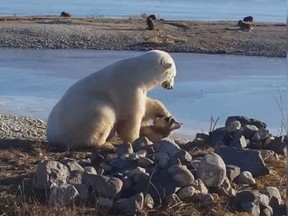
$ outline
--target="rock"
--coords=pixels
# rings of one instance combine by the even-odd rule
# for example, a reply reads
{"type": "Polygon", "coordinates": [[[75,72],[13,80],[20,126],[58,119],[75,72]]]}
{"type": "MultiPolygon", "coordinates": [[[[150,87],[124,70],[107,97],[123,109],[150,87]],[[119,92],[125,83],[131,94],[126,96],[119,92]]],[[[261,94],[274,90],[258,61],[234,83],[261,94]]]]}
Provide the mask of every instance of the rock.
{"type": "Polygon", "coordinates": [[[91,166],[92,165],[91,160],[92,159],[88,158],[86,159],[82,159],[77,161],[79,165],[80,165],[85,168],[87,166],[91,166]]]}
{"type": "Polygon", "coordinates": [[[215,131],[210,132],[210,142],[212,146],[216,146],[227,145],[233,140],[233,137],[229,136],[229,132],[228,134],[226,127],[221,127],[214,130],[215,131]]]}
{"type": "Polygon", "coordinates": [[[84,166],[84,172],[91,174],[95,174],[96,176],[97,172],[94,167],[90,166],[86,166],[85,168],[84,166]]]}
{"type": "Polygon", "coordinates": [[[241,133],[236,133],[233,138],[233,140],[229,143],[229,147],[243,148],[247,147],[247,143],[245,138],[242,134],[241,136],[241,133]]]}
{"type": "Polygon", "coordinates": [[[82,175],[83,173],[79,171],[75,171],[77,170],[71,172],[69,177],[68,178],[68,183],[71,184],[81,184],[82,182],[82,175]]]}
{"type": "Polygon", "coordinates": [[[179,159],[182,163],[186,163],[191,161],[192,159],[192,157],[189,152],[188,152],[184,150],[180,150],[174,155],[173,160],[175,160],[179,159]]]}
{"type": "Polygon", "coordinates": [[[278,205],[274,207],[273,208],[273,216],[283,216],[287,215],[287,206],[284,204],[280,204],[282,205],[278,205]]]}
{"type": "Polygon", "coordinates": [[[267,139],[270,135],[269,131],[264,128],[260,128],[253,136],[251,140],[254,141],[258,142],[263,140],[267,139]]]}
{"type": "Polygon", "coordinates": [[[138,160],[138,166],[140,167],[147,168],[154,165],[154,161],[148,158],[144,157],[140,157],[138,160]]]}
{"type": "Polygon", "coordinates": [[[132,146],[134,150],[134,152],[137,152],[143,149],[146,149],[147,146],[153,145],[153,144],[150,140],[149,141],[147,137],[141,136],[143,137],[140,137],[133,142],[132,146]]]}
{"type": "Polygon", "coordinates": [[[203,194],[207,194],[208,193],[208,189],[207,188],[201,179],[196,179],[191,183],[191,187],[192,185],[195,189],[199,191],[203,194]]]}
{"type": "Polygon", "coordinates": [[[114,168],[122,170],[125,169],[125,170],[127,169],[131,169],[136,168],[137,164],[137,160],[130,160],[126,158],[115,158],[108,162],[108,164],[114,168]]]}
{"type": "Polygon", "coordinates": [[[155,160],[159,167],[164,168],[168,166],[170,161],[170,159],[167,153],[154,153],[153,156],[155,159],[155,160]]]}
{"type": "Polygon", "coordinates": [[[272,207],[268,206],[262,209],[260,208],[261,211],[260,216],[273,216],[273,211],[272,207]]]}
{"type": "Polygon", "coordinates": [[[226,164],[231,164],[239,167],[243,171],[249,171],[255,177],[257,177],[269,174],[269,171],[264,162],[261,156],[261,155],[260,151],[256,150],[244,149],[235,148],[222,146],[218,146],[217,148],[216,146],[215,152],[223,159],[226,164]]]}
{"type": "Polygon", "coordinates": [[[189,185],[194,181],[194,177],[192,173],[185,167],[187,166],[178,165],[174,165],[170,167],[169,167],[168,171],[178,187],[183,187],[189,185]]]}
{"type": "Polygon", "coordinates": [[[261,197],[259,192],[255,191],[244,190],[237,193],[234,200],[234,204],[239,211],[244,211],[252,214],[253,215],[259,215],[260,213],[260,204],[259,204],[261,201],[261,205],[266,205],[265,202],[265,198],[261,197]]]}
{"type": "Polygon", "coordinates": [[[225,124],[226,128],[231,122],[235,121],[239,121],[241,124],[243,128],[246,125],[254,125],[258,128],[260,129],[261,128],[266,128],[266,124],[263,122],[256,119],[252,119],[244,116],[229,116],[226,121],[225,124]]]}
{"type": "Polygon", "coordinates": [[[154,201],[151,195],[150,194],[146,194],[144,198],[144,207],[148,208],[149,209],[153,209],[154,205],[154,201]]]}
{"type": "Polygon", "coordinates": [[[184,186],[186,187],[182,187],[180,190],[176,191],[178,192],[176,193],[180,200],[184,201],[191,198],[194,195],[195,189],[193,186],[184,186]]]}
{"type": "Polygon", "coordinates": [[[54,184],[56,185],[52,186],[50,194],[49,193],[48,205],[53,207],[56,206],[68,206],[72,205],[75,201],[75,198],[80,195],[79,194],[76,188],[73,186],[69,184],[64,184],[58,185],[54,184]]]}
{"type": "Polygon", "coordinates": [[[122,198],[116,201],[115,205],[118,210],[122,213],[130,215],[130,214],[134,215],[135,213],[139,212],[143,209],[144,201],[144,197],[143,193],[138,193],[140,194],[136,194],[136,195],[129,198],[122,198]]]}
{"type": "Polygon", "coordinates": [[[275,187],[273,187],[269,186],[259,190],[259,192],[268,196],[269,198],[269,205],[273,208],[274,206],[282,204],[282,200],[279,190],[275,187]]]}
{"type": "Polygon", "coordinates": [[[191,161],[187,166],[187,167],[191,172],[194,176],[196,176],[196,172],[198,168],[201,161],[197,159],[198,160],[195,159],[191,161]]]}
{"type": "Polygon", "coordinates": [[[241,172],[237,179],[237,182],[240,184],[244,184],[253,185],[257,182],[256,181],[253,177],[251,173],[252,172],[246,171],[242,171],[244,172],[241,172]]]}
{"type": "Polygon", "coordinates": [[[201,194],[196,194],[195,197],[197,201],[198,201],[201,206],[208,206],[212,204],[213,204],[214,200],[214,197],[210,194],[203,194],[199,193],[201,194]]]}
{"type": "Polygon", "coordinates": [[[226,169],[225,164],[221,157],[214,153],[210,153],[212,154],[208,154],[203,157],[202,158],[197,171],[196,173],[196,177],[202,180],[205,185],[209,187],[216,187],[221,185],[224,180],[224,178],[226,175],[226,169]]]}
{"type": "Polygon", "coordinates": [[[269,140],[271,141],[267,143],[265,147],[266,149],[271,150],[278,154],[285,155],[287,154],[287,146],[288,144],[285,138],[285,136],[282,136],[278,137],[274,137],[276,138],[269,140]]]}
{"type": "Polygon", "coordinates": [[[117,146],[116,150],[115,150],[118,155],[120,156],[124,154],[129,154],[133,153],[133,148],[131,144],[132,143],[126,142],[122,144],[117,146]]]}
{"type": "Polygon", "coordinates": [[[125,174],[129,177],[133,177],[135,175],[141,174],[139,175],[143,174],[147,174],[145,169],[140,167],[135,167],[137,168],[128,171],[123,174],[125,174]]]}
{"type": "Polygon", "coordinates": [[[174,193],[172,194],[171,194],[165,198],[165,202],[167,206],[173,206],[181,202],[180,198],[174,193]]]}
{"type": "Polygon", "coordinates": [[[96,204],[99,206],[109,209],[113,208],[114,204],[114,200],[109,198],[101,197],[97,197],[96,200],[96,204]]]}
{"type": "Polygon", "coordinates": [[[235,178],[239,176],[240,174],[240,168],[238,166],[234,166],[234,165],[229,164],[227,165],[226,166],[226,175],[231,182],[233,182],[235,178]]]}
{"type": "Polygon", "coordinates": [[[123,185],[123,183],[120,179],[113,177],[102,176],[85,173],[84,173],[82,177],[82,179],[83,183],[87,185],[88,187],[91,186],[93,190],[95,195],[107,198],[111,198],[112,199],[116,197],[117,197],[121,190],[123,185]]]}
{"type": "Polygon", "coordinates": [[[181,150],[180,148],[172,139],[168,138],[165,138],[163,139],[157,143],[156,148],[155,147],[156,152],[167,153],[167,155],[170,157],[168,158],[172,158],[181,150]]]}
{"type": "Polygon", "coordinates": [[[102,162],[101,161],[100,166],[104,171],[105,172],[111,172],[113,168],[113,167],[109,165],[104,162],[102,162]]]}
{"type": "Polygon", "coordinates": [[[210,192],[218,194],[221,196],[228,197],[228,198],[235,197],[236,193],[235,189],[233,188],[232,187],[230,182],[228,178],[225,175],[225,178],[222,184],[218,187],[210,188],[210,192]]]}
{"type": "Polygon", "coordinates": [[[241,126],[241,123],[239,121],[235,120],[236,121],[231,121],[227,127],[226,125],[226,129],[228,133],[235,132],[239,130],[240,130],[241,126]]]}
{"type": "Polygon", "coordinates": [[[148,151],[146,150],[139,150],[141,151],[137,151],[136,153],[139,157],[139,158],[143,157],[147,157],[148,153],[148,151]]]}
{"type": "Polygon", "coordinates": [[[259,130],[258,127],[257,127],[254,125],[245,125],[243,128],[243,134],[245,138],[250,139],[252,138],[255,133],[259,130]]]}
{"type": "Polygon", "coordinates": [[[84,202],[88,200],[89,196],[89,194],[88,187],[84,184],[74,184],[76,185],[72,185],[76,188],[77,192],[78,190],[80,202],[84,202]]]}
{"type": "Polygon", "coordinates": [[[69,170],[66,166],[59,162],[55,161],[46,161],[41,163],[40,163],[37,167],[35,175],[33,181],[33,187],[37,189],[41,189],[46,190],[44,189],[49,189],[53,183],[59,184],[58,185],[67,183],[68,178],[70,174],[69,170]]]}
{"type": "Polygon", "coordinates": [[[79,164],[78,164],[76,160],[66,159],[65,160],[61,160],[61,163],[67,166],[70,172],[75,171],[84,172],[84,168],[79,164]]]}

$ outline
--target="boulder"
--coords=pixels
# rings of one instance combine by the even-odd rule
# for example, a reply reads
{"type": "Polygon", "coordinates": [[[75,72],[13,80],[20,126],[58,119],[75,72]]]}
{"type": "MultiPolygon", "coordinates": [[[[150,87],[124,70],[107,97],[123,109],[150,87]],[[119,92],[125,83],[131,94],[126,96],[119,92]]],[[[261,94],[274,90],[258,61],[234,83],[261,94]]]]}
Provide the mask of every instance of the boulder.
{"type": "Polygon", "coordinates": [[[226,175],[226,169],[225,164],[221,157],[214,153],[210,153],[212,154],[208,154],[203,157],[202,158],[197,171],[196,173],[196,177],[202,180],[205,185],[209,187],[215,187],[220,186],[223,182],[226,175]]]}
{"type": "Polygon", "coordinates": [[[191,199],[194,194],[195,190],[196,189],[192,186],[184,186],[186,187],[182,187],[180,190],[176,191],[178,192],[176,193],[180,200],[184,201],[187,200],[191,199]]]}
{"type": "Polygon", "coordinates": [[[168,138],[165,138],[163,139],[157,143],[156,148],[155,146],[155,151],[159,153],[159,152],[163,153],[167,153],[167,155],[171,158],[172,158],[181,150],[180,148],[172,139],[168,138]]]}
{"type": "Polygon", "coordinates": [[[116,201],[115,206],[119,211],[119,212],[123,213],[127,215],[133,215],[142,210],[144,205],[144,195],[143,193],[139,193],[129,198],[120,198],[120,199],[116,201]]]}
{"type": "Polygon", "coordinates": [[[179,165],[171,165],[173,166],[169,167],[168,171],[178,187],[183,187],[189,185],[194,181],[194,177],[192,173],[185,167],[187,166],[179,165]]]}
{"type": "Polygon", "coordinates": [[[235,178],[239,176],[241,171],[240,172],[240,167],[233,165],[229,164],[227,165],[226,166],[226,175],[231,182],[233,182],[235,178]]]}
{"type": "Polygon", "coordinates": [[[260,151],[256,150],[244,149],[235,148],[231,147],[220,146],[216,147],[215,152],[223,159],[226,164],[231,164],[240,167],[241,171],[249,171],[255,177],[257,177],[269,174],[269,171],[264,162],[261,155],[260,151]]]}
{"type": "Polygon", "coordinates": [[[237,179],[237,183],[242,184],[254,185],[256,182],[256,181],[253,177],[251,173],[252,172],[246,171],[242,171],[244,172],[241,172],[237,179]]]}
{"type": "Polygon", "coordinates": [[[269,204],[271,207],[275,207],[274,206],[282,204],[282,199],[279,191],[278,188],[269,186],[264,188],[263,188],[259,190],[259,192],[268,196],[269,198],[269,204]]]}
{"type": "Polygon", "coordinates": [[[44,190],[46,189],[50,189],[51,185],[55,183],[55,184],[59,184],[58,185],[67,183],[69,175],[70,175],[69,169],[64,165],[62,163],[55,161],[46,161],[41,163],[37,166],[37,167],[35,175],[33,181],[33,187],[36,189],[40,189],[44,190]]]}
{"type": "Polygon", "coordinates": [[[228,133],[232,132],[236,132],[240,130],[241,129],[241,125],[240,121],[234,120],[236,121],[231,121],[226,127],[228,133]]]}
{"type": "Polygon", "coordinates": [[[63,184],[59,185],[55,184],[56,185],[52,186],[50,194],[49,193],[48,205],[53,207],[56,206],[69,206],[75,203],[75,200],[78,195],[79,197],[79,194],[77,190],[73,185],[67,184],[63,184]]]}
{"type": "Polygon", "coordinates": [[[131,144],[132,143],[126,142],[122,144],[117,146],[116,150],[115,150],[118,155],[120,156],[124,154],[129,154],[133,153],[133,148],[131,144]]]}
{"type": "Polygon", "coordinates": [[[132,145],[134,152],[137,152],[143,149],[147,149],[147,147],[153,145],[153,144],[147,137],[143,136],[141,137],[140,137],[134,141],[132,145]]]}
{"type": "Polygon", "coordinates": [[[254,125],[258,128],[260,129],[261,128],[266,128],[266,124],[263,122],[256,119],[250,118],[243,116],[229,116],[226,121],[225,124],[226,128],[231,122],[235,121],[239,121],[241,124],[243,128],[246,125],[254,125]]]}

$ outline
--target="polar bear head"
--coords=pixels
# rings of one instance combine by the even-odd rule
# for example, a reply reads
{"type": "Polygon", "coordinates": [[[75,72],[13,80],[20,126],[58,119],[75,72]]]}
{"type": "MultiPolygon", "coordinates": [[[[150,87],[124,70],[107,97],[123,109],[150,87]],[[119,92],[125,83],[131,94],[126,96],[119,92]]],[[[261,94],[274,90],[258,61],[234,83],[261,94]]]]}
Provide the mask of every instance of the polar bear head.
{"type": "Polygon", "coordinates": [[[166,89],[173,89],[174,85],[174,80],[176,76],[176,68],[175,63],[172,57],[166,52],[158,50],[152,50],[143,55],[142,59],[146,59],[143,61],[146,61],[146,66],[145,70],[146,76],[149,79],[146,79],[146,85],[150,86],[152,88],[157,86],[161,86],[166,89]]]}

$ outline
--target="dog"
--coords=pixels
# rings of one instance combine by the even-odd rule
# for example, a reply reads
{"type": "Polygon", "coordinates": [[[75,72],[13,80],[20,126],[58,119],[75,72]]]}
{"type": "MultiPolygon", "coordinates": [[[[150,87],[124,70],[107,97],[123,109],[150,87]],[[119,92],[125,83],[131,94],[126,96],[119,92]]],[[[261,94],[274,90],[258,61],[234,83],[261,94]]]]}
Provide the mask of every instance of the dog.
{"type": "Polygon", "coordinates": [[[149,15],[146,20],[146,22],[148,26],[148,30],[154,30],[155,26],[154,25],[154,20],[156,20],[156,16],[153,14],[151,15],[149,15]]]}
{"type": "Polygon", "coordinates": [[[154,143],[156,143],[160,141],[162,139],[169,136],[171,133],[173,131],[180,128],[183,124],[176,121],[174,117],[170,116],[171,117],[165,117],[157,118],[153,120],[153,125],[145,126],[140,129],[140,136],[145,136],[151,141],[154,143]]]}

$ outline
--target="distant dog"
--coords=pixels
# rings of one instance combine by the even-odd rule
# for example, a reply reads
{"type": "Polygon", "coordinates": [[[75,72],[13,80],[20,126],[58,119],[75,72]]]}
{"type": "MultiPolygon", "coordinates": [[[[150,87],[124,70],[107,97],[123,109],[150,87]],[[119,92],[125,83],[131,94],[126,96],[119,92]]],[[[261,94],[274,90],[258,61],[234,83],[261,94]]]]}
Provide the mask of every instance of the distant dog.
{"type": "Polygon", "coordinates": [[[60,16],[63,17],[71,17],[71,14],[64,11],[62,11],[60,16]]]}
{"type": "Polygon", "coordinates": [[[163,117],[154,119],[153,124],[154,125],[146,126],[142,127],[140,130],[140,136],[145,136],[151,141],[154,143],[156,143],[160,141],[162,139],[169,136],[173,130],[179,129],[181,127],[182,123],[177,122],[172,116],[170,117],[163,117]]]}
{"type": "Polygon", "coordinates": [[[249,22],[244,22],[241,20],[240,19],[237,25],[240,27],[241,30],[249,30],[249,31],[253,29],[254,28],[254,24],[249,22]]]}
{"type": "Polygon", "coordinates": [[[253,22],[253,17],[251,16],[246,16],[248,17],[244,17],[243,20],[245,22],[253,22]]]}
{"type": "Polygon", "coordinates": [[[146,20],[146,22],[148,26],[148,30],[154,30],[155,26],[154,25],[154,20],[156,20],[156,16],[153,14],[151,15],[149,15],[146,20]]]}

